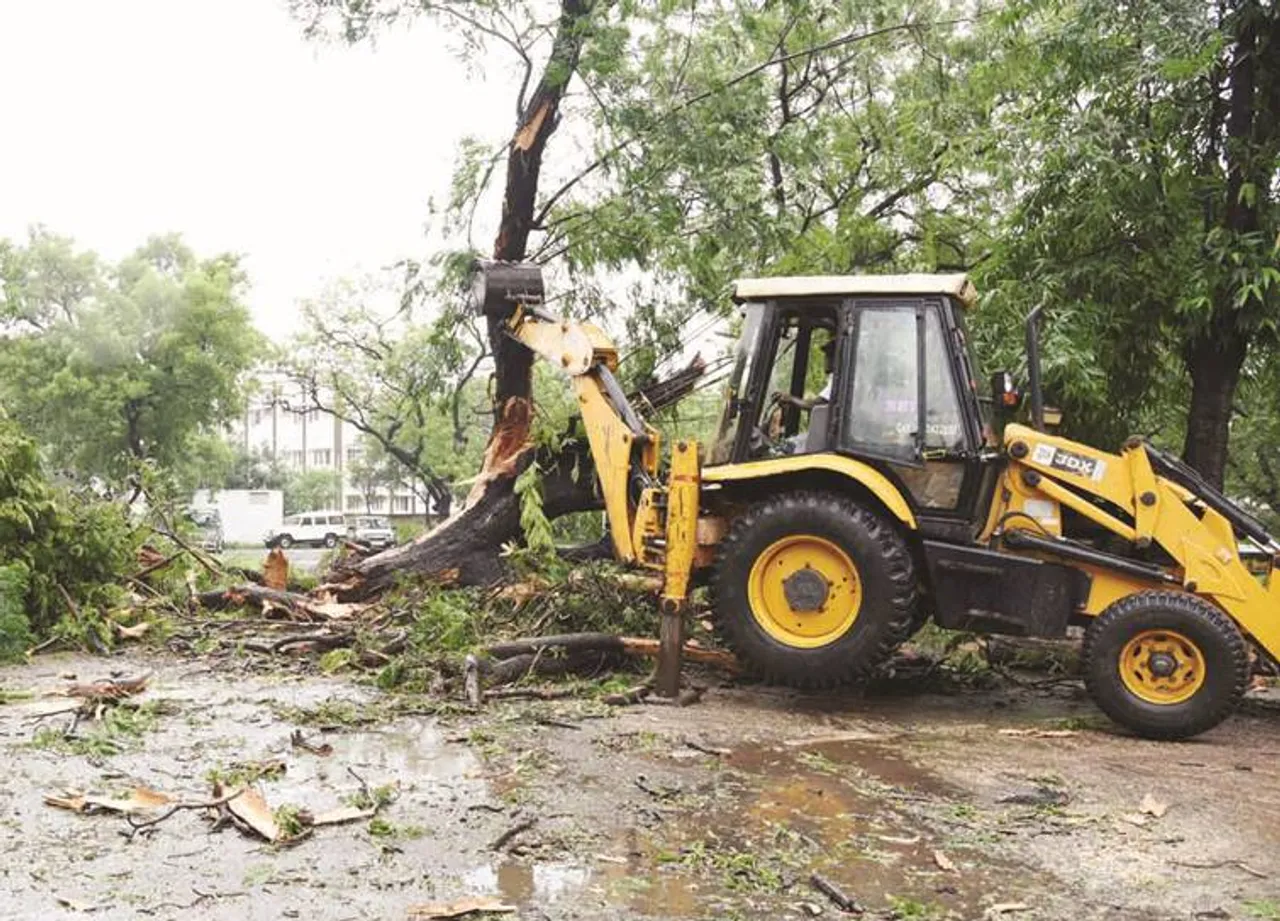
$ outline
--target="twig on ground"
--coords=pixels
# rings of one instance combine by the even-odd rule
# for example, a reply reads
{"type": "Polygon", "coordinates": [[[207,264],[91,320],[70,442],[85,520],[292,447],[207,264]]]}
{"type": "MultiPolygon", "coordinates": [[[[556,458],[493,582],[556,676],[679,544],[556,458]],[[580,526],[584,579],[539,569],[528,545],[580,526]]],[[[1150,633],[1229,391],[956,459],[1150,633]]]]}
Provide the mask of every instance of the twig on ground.
{"type": "Polygon", "coordinates": [[[140,831],[157,825],[165,821],[178,812],[186,810],[217,809],[224,806],[243,792],[245,788],[241,787],[230,793],[209,801],[186,803],[175,803],[164,812],[154,818],[143,820],[136,819],[130,816],[126,817],[131,830],[120,832],[130,843],[140,831]]]}
{"type": "Polygon", "coordinates": [[[1169,862],[1174,866],[1199,869],[1217,869],[1225,867],[1235,867],[1252,876],[1259,879],[1267,879],[1268,875],[1251,867],[1239,859],[1227,859],[1208,863],[1200,863],[1174,860],[1169,862]]]}
{"type": "Polygon", "coordinates": [[[328,743],[322,743],[318,744],[311,742],[305,738],[301,729],[295,729],[290,738],[292,747],[299,748],[319,756],[326,757],[333,753],[333,746],[328,743]]]}
{"type": "Polygon", "coordinates": [[[606,705],[621,706],[642,703],[651,692],[651,687],[647,684],[642,684],[623,691],[605,695],[602,700],[606,705]]]}
{"type": "Polygon", "coordinates": [[[548,717],[538,717],[533,721],[539,725],[574,730],[582,729],[579,725],[572,723],[548,717]]]}
{"type": "Polygon", "coordinates": [[[492,851],[499,851],[512,840],[517,836],[533,827],[537,822],[537,818],[532,818],[524,821],[517,824],[500,835],[488,848],[492,851]]]}
{"type": "Polygon", "coordinates": [[[810,877],[810,882],[814,888],[821,892],[843,911],[847,913],[862,914],[864,910],[855,900],[842,891],[839,887],[817,872],[813,872],[810,877]]]}
{"type": "Polygon", "coordinates": [[[490,690],[486,690],[484,695],[486,700],[525,699],[554,700],[574,696],[575,690],[571,688],[497,688],[490,690]]]}

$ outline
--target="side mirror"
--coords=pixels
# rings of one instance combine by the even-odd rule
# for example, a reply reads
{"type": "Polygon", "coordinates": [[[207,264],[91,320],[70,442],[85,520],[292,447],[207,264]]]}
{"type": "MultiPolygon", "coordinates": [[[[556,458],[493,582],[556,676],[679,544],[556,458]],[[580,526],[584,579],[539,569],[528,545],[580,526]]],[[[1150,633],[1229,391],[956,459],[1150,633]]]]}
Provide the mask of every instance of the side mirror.
{"type": "Polygon", "coordinates": [[[993,404],[997,407],[1009,409],[1015,408],[1021,403],[1022,393],[1018,388],[1011,373],[1007,371],[1001,371],[993,374],[991,380],[991,391],[993,404]]]}

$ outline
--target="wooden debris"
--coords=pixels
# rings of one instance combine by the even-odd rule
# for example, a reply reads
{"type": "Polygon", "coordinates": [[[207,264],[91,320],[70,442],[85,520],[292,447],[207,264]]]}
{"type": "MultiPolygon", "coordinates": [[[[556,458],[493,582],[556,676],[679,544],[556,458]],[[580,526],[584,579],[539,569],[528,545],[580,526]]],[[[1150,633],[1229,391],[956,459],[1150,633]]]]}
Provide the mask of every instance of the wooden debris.
{"type": "Polygon", "coordinates": [[[263,578],[265,587],[280,591],[286,590],[288,586],[289,566],[288,559],[279,547],[272,547],[265,558],[263,565],[263,578]]]}
{"type": "Polygon", "coordinates": [[[1259,879],[1268,879],[1268,874],[1257,870],[1240,860],[1236,859],[1228,859],[1205,863],[1174,861],[1169,861],[1173,866],[1198,869],[1217,869],[1227,867],[1234,867],[1249,875],[1259,879]]]}
{"type": "Polygon", "coordinates": [[[1152,794],[1148,793],[1144,795],[1139,807],[1139,812],[1156,818],[1162,818],[1168,810],[1169,804],[1159,801],[1152,794]]]}
{"type": "Polygon", "coordinates": [[[492,851],[499,851],[519,835],[535,826],[537,822],[537,818],[533,818],[520,822],[500,835],[488,848],[492,851]]]}
{"type": "Polygon", "coordinates": [[[144,676],[138,678],[100,681],[88,684],[73,684],[64,691],[65,696],[82,698],[95,701],[116,701],[144,692],[150,673],[144,676]]]}
{"type": "Polygon", "coordinates": [[[327,757],[333,754],[333,746],[326,742],[317,744],[309,741],[306,739],[301,729],[295,729],[291,736],[291,743],[292,747],[301,749],[322,757],[327,757]]]}
{"type": "Polygon", "coordinates": [[[48,805],[82,814],[93,814],[99,812],[108,812],[126,814],[135,814],[149,811],[171,803],[173,799],[166,794],[144,787],[136,787],[127,798],[123,798],[68,792],[62,796],[46,795],[43,801],[48,805]]]}
{"type": "Polygon", "coordinates": [[[998,903],[989,907],[984,914],[984,918],[996,918],[1008,914],[1030,910],[1029,904],[1018,902],[1012,902],[1010,903],[998,903]]]}
{"type": "Polygon", "coordinates": [[[417,921],[431,921],[431,919],[452,919],[476,913],[512,913],[518,910],[516,906],[507,904],[496,898],[487,897],[465,899],[448,903],[436,902],[411,905],[408,910],[408,917],[417,921]]]}
{"type": "Polygon", "coordinates": [[[300,813],[299,818],[302,824],[317,827],[342,824],[374,817],[377,811],[376,807],[364,809],[349,806],[336,808],[325,812],[313,815],[307,812],[300,813]]]}
{"type": "Polygon", "coordinates": [[[864,910],[858,903],[835,884],[819,873],[813,872],[810,877],[810,882],[813,887],[828,897],[843,912],[855,914],[862,914],[864,910]]]}
{"type": "Polygon", "coordinates": [[[999,734],[1006,736],[1040,738],[1067,738],[1079,735],[1079,731],[1065,729],[1059,730],[1037,729],[1016,729],[1008,728],[998,730],[999,734]]]}
{"type": "Polygon", "coordinates": [[[479,660],[474,656],[470,654],[466,656],[464,667],[464,687],[466,699],[471,706],[478,708],[483,704],[483,693],[480,682],[479,660]]]}
{"type": "MultiPolygon", "coordinates": [[[[270,808],[260,793],[250,787],[242,787],[227,799],[227,806],[230,813],[267,841],[274,843],[281,839],[282,833],[270,808]]],[[[215,788],[215,795],[221,795],[221,788],[215,788]]]]}
{"type": "Polygon", "coordinates": [[[940,850],[934,850],[933,854],[934,862],[939,868],[945,872],[957,874],[960,872],[956,865],[945,853],[940,850]]]}

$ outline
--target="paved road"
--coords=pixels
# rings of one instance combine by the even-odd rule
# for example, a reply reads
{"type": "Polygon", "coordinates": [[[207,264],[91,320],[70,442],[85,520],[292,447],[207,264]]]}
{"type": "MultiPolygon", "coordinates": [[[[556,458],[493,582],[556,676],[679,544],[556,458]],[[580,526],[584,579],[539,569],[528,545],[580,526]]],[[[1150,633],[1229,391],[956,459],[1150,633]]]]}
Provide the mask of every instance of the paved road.
{"type": "MultiPolygon", "coordinates": [[[[318,548],[294,546],[284,551],[289,561],[291,568],[304,572],[314,571],[320,562],[322,555],[328,552],[323,548],[318,548]]],[[[268,552],[267,548],[236,547],[227,549],[223,555],[223,559],[230,564],[259,569],[268,552]]]]}

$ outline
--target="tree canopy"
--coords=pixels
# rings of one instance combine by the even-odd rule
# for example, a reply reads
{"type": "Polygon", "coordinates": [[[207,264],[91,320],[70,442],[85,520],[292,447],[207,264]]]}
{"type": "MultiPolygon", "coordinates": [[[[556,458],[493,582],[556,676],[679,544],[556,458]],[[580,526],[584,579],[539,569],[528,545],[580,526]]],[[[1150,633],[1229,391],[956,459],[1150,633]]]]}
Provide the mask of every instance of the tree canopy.
{"type": "Polygon", "coordinates": [[[199,259],[176,236],[156,237],[114,266],[43,229],[34,229],[25,244],[0,243],[3,288],[0,315],[9,334],[0,340],[0,399],[14,418],[36,437],[55,468],[81,481],[94,478],[116,489],[134,480],[141,464],[178,470],[191,461],[195,440],[214,432],[240,412],[245,373],[260,354],[261,341],[239,296],[245,278],[234,256],[199,259]]]}

